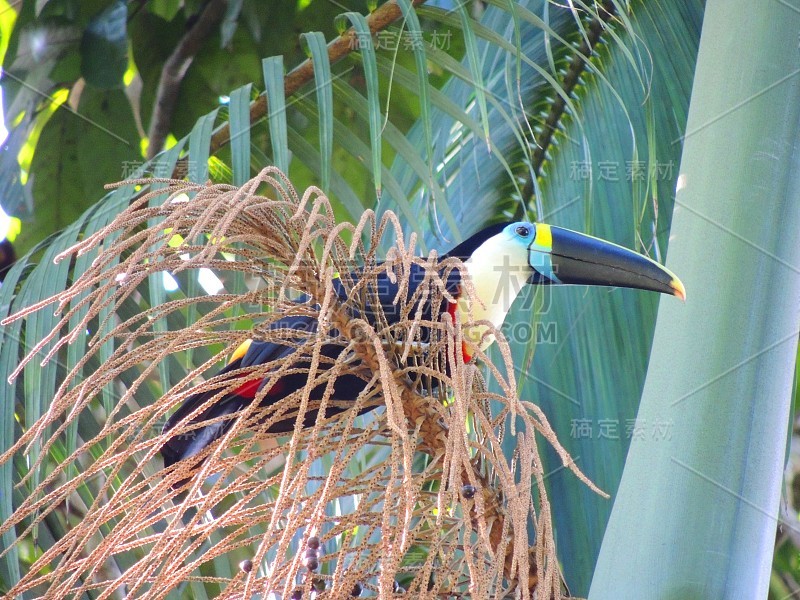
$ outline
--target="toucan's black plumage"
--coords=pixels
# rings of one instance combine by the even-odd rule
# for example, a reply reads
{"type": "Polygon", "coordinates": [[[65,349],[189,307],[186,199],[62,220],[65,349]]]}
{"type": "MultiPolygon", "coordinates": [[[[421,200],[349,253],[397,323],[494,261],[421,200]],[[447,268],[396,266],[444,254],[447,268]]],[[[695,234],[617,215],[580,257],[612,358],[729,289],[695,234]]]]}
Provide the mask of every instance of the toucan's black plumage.
{"type": "Polygon", "coordinates": [[[16,254],[12,243],[7,239],[0,240],[0,282],[4,281],[6,275],[16,261],[16,254]]]}
{"type": "MultiPolygon", "coordinates": [[[[297,337],[288,339],[286,344],[269,341],[248,340],[234,354],[231,361],[217,374],[222,375],[238,370],[280,360],[294,352],[296,346],[318,331],[318,318],[305,315],[287,315],[269,325],[270,330],[285,330],[299,332],[297,337]]],[[[195,455],[225,433],[232,423],[233,419],[215,423],[170,439],[161,449],[165,466],[195,455]]],[[[374,288],[370,283],[363,295],[379,297],[381,306],[379,311],[360,308],[351,308],[352,317],[363,318],[374,324],[379,313],[389,326],[401,320],[401,303],[393,302],[399,292],[399,282],[390,278],[384,271],[375,276],[374,288]]],[[[190,419],[193,424],[237,413],[248,405],[268,381],[263,378],[245,381],[231,393],[227,394],[197,416],[190,419]]],[[[290,367],[297,372],[282,376],[270,389],[262,401],[265,406],[273,405],[307,384],[310,361],[307,355],[290,367]]],[[[342,374],[335,379],[333,393],[325,415],[329,417],[348,409],[350,404],[367,385],[367,381],[351,374],[342,374]]],[[[189,396],[163,427],[164,432],[168,431],[202,405],[220,392],[218,388],[189,396]]],[[[411,264],[409,275],[409,298],[424,279],[426,270],[418,264],[411,264]]],[[[294,431],[296,419],[292,414],[270,426],[268,433],[290,433],[294,431]]],[[[330,364],[342,354],[342,344],[332,343],[321,346],[321,357],[330,364]]],[[[454,270],[447,275],[445,286],[450,295],[457,297],[460,275],[454,270]]],[[[347,288],[341,280],[336,280],[333,287],[340,302],[348,304],[347,288]]],[[[304,414],[304,427],[312,427],[318,417],[318,410],[311,408],[304,414]]],[[[321,384],[311,391],[309,401],[320,401],[324,395],[325,385],[321,384]]],[[[421,317],[424,322],[432,319],[431,306],[428,302],[423,308],[421,317]]],[[[304,296],[298,299],[299,303],[308,302],[309,298],[304,296]]],[[[334,338],[339,334],[334,328],[329,334],[334,338]]],[[[416,306],[410,311],[416,314],[416,306]]]]}
{"type": "MultiPolygon", "coordinates": [[[[461,312],[461,322],[487,320],[499,329],[517,293],[526,285],[576,284],[629,287],[666,293],[685,299],[685,288],[672,273],[657,263],[635,252],[602,240],[560,228],[525,222],[495,224],[472,236],[451,250],[445,257],[456,257],[464,260],[464,267],[446,272],[445,287],[456,303],[443,302],[438,311],[461,312]],[[482,305],[470,306],[461,295],[461,284],[464,277],[469,278],[482,305]]],[[[196,455],[225,433],[233,423],[233,417],[203,426],[206,421],[236,414],[253,401],[260,389],[269,383],[269,378],[249,379],[245,371],[240,385],[188,420],[189,415],[220,393],[218,388],[189,396],[165,424],[163,432],[167,433],[179,423],[195,426],[191,431],[171,437],[160,449],[166,466],[196,455]]],[[[219,375],[281,359],[296,351],[296,346],[289,338],[285,344],[272,341],[248,341],[234,353],[231,361],[219,375]]],[[[383,272],[375,278],[375,290],[368,287],[366,297],[378,299],[381,311],[360,308],[368,314],[355,315],[374,322],[376,314],[382,314],[388,325],[398,322],[402,303],[395,301],[399,291],[398,283],[383,272]]],[[[263,396],[261,406],[271,406],[307,384],[309,359],[304,357],[291,367],[299,371],[281,376],[263,396]]],[[[345,411],[368,383],[355,375],[346,374],[337,378],[325,418],[345,411]]],[[[318,320],[310,316],[289,314],[272,323],[271,328],[298,332],[298,339],[317,332],[318,320]]],[[[466,360],[479,347],[483,349],[492,343],[493,338],[485,333],[486,327],[475,326],[464,332],[466,360]]],[[[295,417],[278,415],[268,429],[273,433],[291,433],[295,427],[295,417]]],[[[415,289],[424,279],[424,267],[412,264],[407,298],[412,298],[415,289]]],[[[323,345],[321,354],[329,366],[342,353],[342,345],[333,343],[323,345]]],[[[334,288],[341,301],[347,302],[348,293],[344,283],[337,279],[334,288]]],[[[431,315],[432,306],[428,302],[423,308],[422,319],[437,321],[440,315],[431,315]]],[[[306,413],[303,427],[311,426],[319,416],[313,408],[306,413]]],[[[311,401],[322,399],[325,386],[321,385],[311,391],[311,401]]]]}

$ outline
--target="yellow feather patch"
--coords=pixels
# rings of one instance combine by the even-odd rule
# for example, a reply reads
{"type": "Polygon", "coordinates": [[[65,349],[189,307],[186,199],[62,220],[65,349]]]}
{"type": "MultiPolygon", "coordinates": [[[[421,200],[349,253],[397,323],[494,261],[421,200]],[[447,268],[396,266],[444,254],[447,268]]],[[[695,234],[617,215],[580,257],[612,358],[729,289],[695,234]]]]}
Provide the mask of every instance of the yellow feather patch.
{"type": "Polygon", "coordinates": [[[548,250],[552,250],[552,234],[550,225],[542,224],[536,224],[536,234],[535,241],[536,245],[548,250]]]}
{"type": "Polygon", "coordinates": [[[247,339],[235,350],[231,356],[228,364],[236,361],[244,356],[252,343],[252,339],[247,339]]]}

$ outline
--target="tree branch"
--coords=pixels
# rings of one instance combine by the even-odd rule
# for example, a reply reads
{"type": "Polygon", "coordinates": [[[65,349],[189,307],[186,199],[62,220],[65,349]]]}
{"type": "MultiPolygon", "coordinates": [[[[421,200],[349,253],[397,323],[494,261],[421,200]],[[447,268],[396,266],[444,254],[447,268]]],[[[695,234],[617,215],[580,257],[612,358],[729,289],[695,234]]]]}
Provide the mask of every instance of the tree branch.
{"type": "Polygon", "coordinates": [[[146,158],[151,159],[162,150],[170,127],[182,80],[197,53],[224,16],[227,6],[227,0],[209,0],[196,22],[186,33],[165,63],[162,70],[157,91],[148,133],[149,143],[146,158]]]}
{"type": "MultiPolygon", "coordinates": [[[[374,35],[402,17],[402,10],[395,0],[390,0],[369,15],[366,20],[371,32],[374,35]]],[[[351,27],[340,36],[328,43],[328,57],[331,64],[337,63],[359,47],[359,41],[355,29],[351,27]]],[[[285,96],[288,97],[314,78],[314,68],[311,59],[307,59],[286,75],[284,82],[285,96]]],[[[210,146],[210,156],[215,153],[230,141],[230,128],[229,123],[224,123],[212,135],[210,146]]],[[[267,103],[266,96],[262,94],[250,104],[250,121],[251,125],[267,114],[267,103]]],[[[188,159],[182,157],[176,165],[172,177],[181,180],[187,173],[188,159]]],[[[426,0],[411,0],[412,6],[416,7],[423,4],[426,0]]]]}

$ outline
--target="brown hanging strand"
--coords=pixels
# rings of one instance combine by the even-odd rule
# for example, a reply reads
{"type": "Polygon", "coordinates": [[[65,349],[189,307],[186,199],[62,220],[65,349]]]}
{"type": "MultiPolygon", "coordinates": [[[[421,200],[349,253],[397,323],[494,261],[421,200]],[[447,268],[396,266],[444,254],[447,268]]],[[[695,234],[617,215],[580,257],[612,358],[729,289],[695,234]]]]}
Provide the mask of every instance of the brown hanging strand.
{"type": "MultiPolygon", "coordinates": [[[[81,514],[9,591],[9,598],[25,592],[45,598],[79,598],[89,591],[98,597],[163,598],[185,581],[217,586],[220,598],[289,597],[295,590],[321,598],[348,598],[356,587],[390,598],[401,581],[409,597],[534,598],[563,598],[548,498],[534,436],[540,435],[556,449],[567,468],[594,490],[601,493],[576,467],[539,408],[517,397],[510,350],[501,333],[493,330],[502,355],[496,365],[480,351],[476,362],[463,363],[460,324],[445,318],[425,323],[414,302],[424,298],[437,308],[450,301],[441,276],[460,262],[414,255],[414,238],[405,241],[396,215],[366,213],[358,224],[336,223],[329,200],[315,187],[299,195],[280,171],[269,167],[242,187],[163,180],[167,187],[142,196],[104,228],[63,252],[58,261],[90,252],[94,261],[65,291],[10,316],[5,323],[54,306],[61,320],[23,359],[12,377],[23,378],[31,360],[59,360],[67,344],[89,331],[85,355],[66,376],[43,417],[25,426],[19,440],[0,457],[0,464],[38,449],[18,487],[24,499],[0,530],[17,532],[17,546],[32,539],[46,517],[81,514]],[[303,372],[308,384],[266,409],[256,401],[239,412],[228,432],[198,456],[162,470],[159,449],[169,436],[159,433],[166,416],[193,393],[215,390],[213,402],[238,385],[214,374],[218,362],[250,337],[294,345],[293,356],[243,370],[252,378],[268,378],[267,389],[286,374],[303,372]],[[240,293],[169,296],[158,306],[146,306],[147,290],[167,272],[176,276],[210,266],[225,281],[244,276],[252,286],[240,293]],[[373,323],[353,316],[370,301],[370,280],[389,271],[399,284],[400,321],[389,325],[379,313],[373,323]],[[159,365],[210,347],[198,364],[153,403],[149,399],[160,386],[159,365]],[[302,417],[321,406],[352,406],[349,410],[283,437],[267,432],[271,425],[290,416],[302,417]],[[51,452],[71,427],[86,421],[100,423],[94,434],[79,438],[76,450],[58,463],[51,452]],[[343,376],[361,377],[366,387],[356,400],[344,402],[332,395],[334,381],[343,376]],[[317,331],[288,332],[269,326],[287,313],[312,317],[317,331]],[[228,577],[203,575],[219,559],[250,564],[228,577]],[[423,266],[427,275],[411,299],[405,300],[411,264],[423,266]],[[388,235],[398,240],[382,264],[376,250],[388,235]],[[119,397],[106,414],[101,395],[111,387],[119,397]],[[333,291],[334,276],[350,288],[346,303],[333,291]],[[502,436],[516,440],[514,457],[503,455],[502,436]],[[325,343],[342,348],[335,361],[320,351],[325,343]],[[308,553],[312,538],[321,545],[312,570],[308,553]],[[486,389],[484,373],[499,382],[499,394],[486,389]],[[30,492],[34,470],[44,467],[47,472],[30,492]],[[359,410],[382,405],[385,409],[357,419],[359,410]],[[322,400],[311,399],[311,389],[326,385],[322,400]],[[421,326],[432,332],[424,344],[418,336],[421,326]],[[525,426],[505,431],[508,418],[525,426]],[[190,479],[182,495],[172,485],[190,479]],[[359,281],[349,276],[358,264],[359,281]],[[311,300],[296,303],[298,292],[311,300]]],[[[193,426],[184,421],[168,435],[192,435],[193,426]]]]}

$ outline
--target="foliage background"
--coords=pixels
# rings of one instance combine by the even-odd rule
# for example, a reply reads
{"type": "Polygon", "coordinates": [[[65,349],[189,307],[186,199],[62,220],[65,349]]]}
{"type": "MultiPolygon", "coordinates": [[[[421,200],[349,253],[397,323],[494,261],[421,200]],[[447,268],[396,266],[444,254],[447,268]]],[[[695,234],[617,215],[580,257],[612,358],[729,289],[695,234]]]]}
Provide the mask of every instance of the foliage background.
{"type": "MultiPolygon", "coordinates": [[[[348,11],[366,14],[375,7],[369,3],[228,1],[182,74],[168,126],[167,150],[146,164],[154,102],[165,64],[198,30],[196,25],[220,3],[169,0],[141,2],[51,0],[0,6],[4,113],[10,134],[0,160],[0,201],[7,212],[23,219],[16,250],[34,253],[18,265],[3,290],[4,312],[10,309],[14,289],[16,306],[61,288],[71,277],[69,266],[53,269],[50,258],[127,202],[132,188],[104,195],[103,185],[141,171],[167,175],[180,155],[187,161],[190,177],[239,183],[265,163],[286,166],[297,189],[319,184],[336,201],[340,218],[354,220],[365,208],[394,209],[421,238],[421,247],[445,249],[489,222],[523,216],[586,231],[664,260],[704,8],[702,1],[606,2],[613,20],[596,4],[574,3],[574,10],[548,2],[427,3],[417,9],[423,52],[410,42],[415,20],[384,27],[374,55],[362,48],[331,67],[331,87],[310,82],[288,98],[286,112],[275,110],[249,128],[248,104],[267,88],[272,105],[279,101],[283,69],[278,63],[262,63],[263,57],[282,56],[287,69],[299,64],[319,38],[299,34],[319,31],[328,42],[353,22],[336,16],[348,11]],[[229,121],[231,143],[216,145],[211,132],[229,121]],[[36,245],[64,227],[70,230],[47,245],[36,245]]],[[[551,295],[525,294],[509,322],[530,323],[529,308],[538,308],[532,328],[508,329],[521,375],[521,394],[542,406],[566,446],[592,480],[614,496],[632,435],[669,436],[670,422],[633,425],[647,367],[658,298],[624,290],[559,290],[551,295]]],[[[544,447],[553,499],[560,555],[571,591],[585,596],[612,506],[579,484],[544,447]]],[[[6,439],[15,436],[12,415],[27,420],[47,409],[47,390],[56,384],[59,369],[33,369],[2,397],[6,439]]],[[[791,528],[780,535],[771,590],[777,599],[800,589],[800,563],[791,528]]],[[[45,320],[6,330],[0,359],[5,370],[48,324],[45,320]]],[[[0,517],[11,509],[11,481],[27,471],[24,462],[2,470],[4,491],[0,517]]],[[[166,365],[149,391],[156,400],[181,364],[166,365]]],[[[65,510],[62,522],[42,523],[42,545],[72,518],[65,510]]],[[[141,306],[157,303],[163,291],[153,289],[141,306]]],[[[6,561],[0,575],[13,579],[15,567],[6,561]]],[[[188,281],[178,293],[195,293],[197,282],[188,281]]],[[[64,360],[68,366],[80,353],[74,345],[64,360]]],[[[19,558],[23,570],[37,549],[19,558]]],[[[794,522],[797,504],[783,505],[794,522]]]]}

